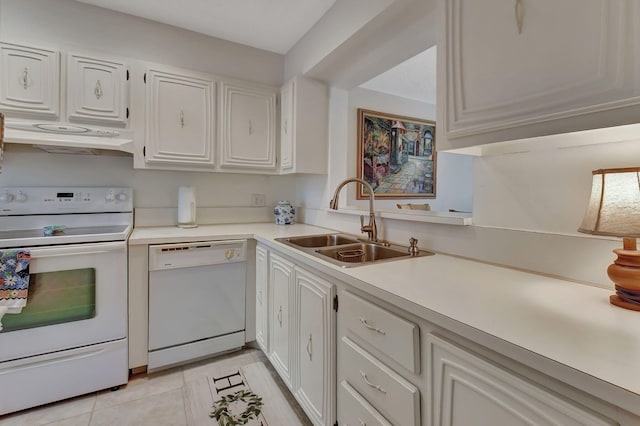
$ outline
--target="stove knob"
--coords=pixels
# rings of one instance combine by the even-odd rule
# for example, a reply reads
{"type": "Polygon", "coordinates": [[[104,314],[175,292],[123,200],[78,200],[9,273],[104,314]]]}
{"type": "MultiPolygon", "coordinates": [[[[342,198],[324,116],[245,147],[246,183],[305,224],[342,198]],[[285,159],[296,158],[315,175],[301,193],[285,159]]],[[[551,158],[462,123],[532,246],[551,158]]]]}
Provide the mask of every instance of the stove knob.
{"type": "Polygon", "coordinates": [[[14,199],[14,195],[8,192],[8,191],[1,195],[0,196],[0,202],[6,202],[8,203],[13,201],[14,199]]]}
{"type": "Polygon", "coordinates": [[[126,201],[127,199],[128,198],[126,193],[122,192],[118,194],[117,193],[116,199],[120,201],[126,201]]]}
{"type": "Polygon", "coordinates": [[[16,201],[20,202],[24,202],[27,201],[28,197],[24,192],[20,191],[18,195],[16,197],[16,201]]]}
{"type": "Polygon", "coordinates": [[[111,202],[115,200],[115,196],[113,192],[109,192],[105,197],[105,199],[107,202],[111,202]]]}

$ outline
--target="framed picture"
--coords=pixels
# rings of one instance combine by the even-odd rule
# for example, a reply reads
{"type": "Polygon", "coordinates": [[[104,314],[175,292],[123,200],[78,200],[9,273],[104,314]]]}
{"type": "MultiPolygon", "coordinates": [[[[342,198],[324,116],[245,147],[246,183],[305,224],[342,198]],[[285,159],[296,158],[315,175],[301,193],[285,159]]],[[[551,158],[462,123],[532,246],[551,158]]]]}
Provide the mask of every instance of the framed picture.
{"type": "MultiPolygon", "coordinates": [[[[362,109],[358,109],[358,150],[357,163],[358,177],[367,181],[373,187],[376,198],[434,198],[436,193],[436,154],[435,147],[436,135],[435,122],[362,109]]],[[[357,199],[368,199],[368,194],[362,185],[357,185],[357,199]]]]}

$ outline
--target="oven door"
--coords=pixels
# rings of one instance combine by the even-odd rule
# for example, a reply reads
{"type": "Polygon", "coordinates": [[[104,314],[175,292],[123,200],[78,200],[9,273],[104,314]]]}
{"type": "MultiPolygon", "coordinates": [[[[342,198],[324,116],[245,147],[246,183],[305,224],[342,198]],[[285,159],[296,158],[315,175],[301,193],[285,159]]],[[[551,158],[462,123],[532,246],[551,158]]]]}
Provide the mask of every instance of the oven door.
{"type": "Polygon", "coordinates": [[[27,303],[20,314],[6,314],[2,319],[3,329],[0,333],[0,362],[126,338],[127,316],[127,247],[125,241],[117,242],[31,248],[30,279],[27,303]]]}

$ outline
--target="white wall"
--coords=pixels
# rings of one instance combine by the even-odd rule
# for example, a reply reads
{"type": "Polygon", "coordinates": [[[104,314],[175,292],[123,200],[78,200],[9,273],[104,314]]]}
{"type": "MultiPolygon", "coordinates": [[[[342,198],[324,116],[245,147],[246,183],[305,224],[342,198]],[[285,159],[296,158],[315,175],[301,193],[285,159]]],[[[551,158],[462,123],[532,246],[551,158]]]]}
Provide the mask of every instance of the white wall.
{"type": "MultiPolygon", "coordinates": [[[[361,108],[431,120],[435,120],[435,105],[430,104],[360,88],[345,91],[334,88],[331,93],[330,108],[330,170],[329,177],[325,179],[314,177],[301,177],[298,187],[298,201],[301,205],[311,208],[325,208],[337,184],[345,178],[357,175],[357,109],[361,108]]],[[[472,210],[473,168],[473,157],[446,153],[442,153],[437,155],[436,197],[427,199],[376,199],[376,209],[385,210],[396,210],[396,204],[403,202],[428,202],[433,210],[446,211],[450,208],[465,211],[472,210]]],[[[368,200],[357,200],[355,194],[356,186],[352,185],[344,188],[340,200],[342,206],[351,206],[365,209],[368,205],[368,200]]]]}
{"type": "MultiPolygon", "coordinates": [[[[158,23],[68,0],[0,0],[0,40],[18,42],[62,49],[78,49],[102,52],[112,55],[151,61],[279,86],[283,80],[284,56],[210,37],[158,23]]],[[[134,187],[134,207],[176,207],[179,184],[196,186],[198,205],[203,207],[249,206],[252,193],[266,194],[267,206],[274,205],[277,200],[289,198],[295,193],[295,178],[288,176],[279,177],[218,173],[133,170],[131,156],[116,156],[105,151],[99,156],[49,154],[33,149],[26,150],[7,143],[7,151],[0,181],[1,186],[28,185],[118,185],[134,187]]]]}
{"type": "Polygon", "coordinates": [[[132,157],[125,155],[111,155],[105,150],[98,156],[85,155],[51,154],[8,144],[0,180],[0,186],[128,186],[134,188],[134,207],[141,208],[177,207],[178,185],[191,185],[196,187],[198,207],[242,207],[250,205],[251,193],[265,193],[267,205],[275,205],[278,199],[290,199],[295,192],[295,178],[288,176],[265,176],[221,173],[136,170],[132,169],[132,157]]]}

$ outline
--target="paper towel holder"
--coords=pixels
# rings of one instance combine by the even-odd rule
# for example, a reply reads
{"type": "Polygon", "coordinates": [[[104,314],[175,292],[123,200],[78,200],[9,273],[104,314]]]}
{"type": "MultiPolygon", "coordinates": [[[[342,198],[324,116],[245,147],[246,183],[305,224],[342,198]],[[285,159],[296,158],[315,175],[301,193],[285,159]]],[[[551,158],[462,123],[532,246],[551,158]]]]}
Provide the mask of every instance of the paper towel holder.
{"type": "Polygon", "coordinates": [[[196,205],[195,188],[190,186],[179,186],[178,215],[178,221],[177,226],[181,228],[194,228],[198,226],[196,222],[196,205]]]}

